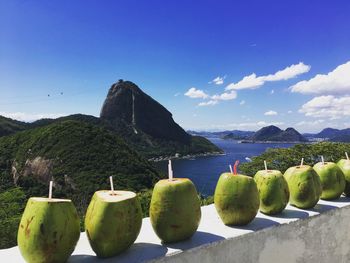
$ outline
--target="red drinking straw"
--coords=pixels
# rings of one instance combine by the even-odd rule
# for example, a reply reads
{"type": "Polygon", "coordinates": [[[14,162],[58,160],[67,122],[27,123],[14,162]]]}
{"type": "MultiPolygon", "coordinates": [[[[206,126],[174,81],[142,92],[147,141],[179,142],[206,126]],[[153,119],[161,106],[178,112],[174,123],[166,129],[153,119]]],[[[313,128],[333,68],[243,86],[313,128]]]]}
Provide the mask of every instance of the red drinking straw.
{"type": "Polygon", "coordinates": [[[239,162],[239,160],[236,160],[234,166],[234,175],[237,175],[237,169],[239,162]]]}

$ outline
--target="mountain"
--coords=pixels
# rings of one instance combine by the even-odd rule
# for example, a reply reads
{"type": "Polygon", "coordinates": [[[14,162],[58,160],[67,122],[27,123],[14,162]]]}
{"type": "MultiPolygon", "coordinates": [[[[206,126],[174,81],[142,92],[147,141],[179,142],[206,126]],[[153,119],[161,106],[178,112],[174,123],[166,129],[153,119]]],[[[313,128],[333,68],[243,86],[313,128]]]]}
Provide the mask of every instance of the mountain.
{"type": "Polygon", "coordinates": [[[324,129],[319,133],[315,135],[315,137],[322,138],[331,138],[337,136],[340,131],[339,129],[330,128],[326,128],[324,129]]]}
{"type": "Polygon", "coordinates": [[[310,134],[305,134],[303,135],[311,140],[321,140],[337,142],[350,142],[350,128],[342,129],[326,128],[321,131],[321,132],[314,134],[308,133],[310,134]]]}
{"type": "Polygon", "coordinates": [[[297,131],[293,128],[288,128],[284,131],[279,128],[275,126],[271,125],[271,126],[264,127],[255,132],[251,131],[231,130],[233,131],[225,130],[227,131],[210,132],[206,132],[189,131],[189,133],[195,135],[199,135],[207,137],[212,137],[225,139],[251,141],[277,141],[284,142],[282,141],[295,142],[303,142],[308,140],[297,131]]]}
{"type": "Polygon", "coordinates": [[[138,86],[129,81],[120,80],[112,85],[101,109],[100,118],[111,125],[123,138],[129,145],[148,158],[160,156],[172,156],[177,153],[181,155],[221,152],[219,148],[203,137],[197,136],[192,136],[185,131],[173,120],[172,115],[167,109],[148,95],[143,92],[138,86]]]}
{"type": "Polygon", "coordinates": [[[28,124],[8,118],[1,116],[0,117],[0,137],[3,136],[9,135],[15,133],[19,131],[25,130],[28,126],[28,124]]]}
{"type": "Polygon", "coordinates": [[[275,141],[298,142],[302,142],[307,141],[300,133],[293,128],[288,128],[284,131],[279,128],[275,126],[271,125],[271,126],[264,127],[259,130],[256,132],[254,134],[251,138],[251,140],[256,141],[275,141]]]}
{"type": "Polygon", "coordinates": [[[254,134],[255,133],[251,131],[247,131],[233,130],[227,134],[221,137],[221,138],[225,139],[238,140],[243,140],[250,139],[254,134]]]}
{"type": "Polygon", "coordinates": [[[245,139],[249,137],[255,133],[252,131],[231,130],[219,131],[215,132],[205,131],[194,131],[190,130],[186,132],[190,133],[189,134],[197,136],[201,136],[209,138],[215,138],[234,139],[245,139]]]}
{"type": "Polygon", "coordinates": [[[327,139],[331,141],[346,142],[350,142],[349,137],[350,139],[350,128],[344,129],[340,129],[326,128],[319,133],[314,136],[318,138],[323,138],[327,139]]]}

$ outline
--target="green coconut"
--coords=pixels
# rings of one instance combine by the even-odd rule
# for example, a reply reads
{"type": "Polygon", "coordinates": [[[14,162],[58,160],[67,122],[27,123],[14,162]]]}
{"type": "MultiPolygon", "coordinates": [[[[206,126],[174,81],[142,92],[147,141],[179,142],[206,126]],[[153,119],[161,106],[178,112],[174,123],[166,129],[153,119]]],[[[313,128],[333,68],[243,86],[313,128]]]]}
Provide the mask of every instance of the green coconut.
{"type": "Polygon", "coordinates": [[[142,222],[142,212],[140,203],[135,193],[128,191],[111,191],[103,190],[95,192],[89,205],[87,211],[85,218],[85,228],[88,239],[93,250],[99,258],[105,258],[115,256],[127,250],[135,241],[140,231],[142,222]]]}
{"type": "Polygon", "coordinates": [[[339,198],[344,191],[346,183],[345,182],[345,177],[341,169],[335,163],[331,162],[320,162],[315,164],[313,168],[319,176],[321,181],[322,186],[322,190],[321,199],[327,200],[331,200],[339,198]]]}
{"type": "Polygon", "coordinates": [[[66,199],[54,199],[33,197],[28,200],[26,207],[22,216],[18,231],[18,245],[23,258],[29,263],[55,263],[66,262],[72,253],[76,245],[80,235],[80,221],[76,209],[71,201],[66,199]]]}
{"type": "Polygon", "coordinates": [[[161,180],[156,184],[153,190],[150,207],[150,220],[153,228],[158,237],[165,243],[170,243],[185,240],[191,237],[197,231],[201,217],[200,201],[195,187],[191,180],[184,178],[174,178],[171,182],[167,179],[161,180]]]}
{"type": "Polygon", "coordinates": [[[337,164],[342,171],[345,177],[345,183],[346,181],[345,187],[344,194],[349,197],[350,197],[350,160],[346,159],[340,159],[337,164]]]}
{"type": "Polygon", "coordinates": [[[258,189],[254,179],[248,176],[238,174],[236,175],[229,173],[222,173],[219,179],[215,190],[214,201],[216,209],[221,219],[225,225],[245,225],[251,222],[255,217],[258,211],[260,202],[259,197],[258,189]]]}
{"type": "Polygon", "coordinates": [[[291,204],[299,208],[306,209],[312,208],[316,205],[320,198],[322,191],[322,187],[321,182],[319,177],[312,167],[307,165],[303,165],[301,166],[296,166],[288,168],[284,174],[284,176],[288,184],[289,189],[290,193],[290,204],[291,204]]]}
{"type": "Polygon", "coordinates": [[[270,215],[277,214],[283,211],[288,203],[290,194],[287,182],[280,171],[276,170],[260,170],[255,174],[254,178],[256,182],[258,188],[260,199],[260,212],[270,215]]]}

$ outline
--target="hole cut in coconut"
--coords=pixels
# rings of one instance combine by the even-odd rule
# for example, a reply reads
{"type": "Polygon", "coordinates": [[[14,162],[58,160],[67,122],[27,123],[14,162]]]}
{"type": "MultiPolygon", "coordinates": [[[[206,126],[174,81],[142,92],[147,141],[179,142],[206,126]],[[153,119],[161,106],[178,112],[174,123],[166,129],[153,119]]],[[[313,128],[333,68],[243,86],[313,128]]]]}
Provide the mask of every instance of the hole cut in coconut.
{"type": "Polygon", "coordinates": [[[31,198],[30,199],[37,202],[48,202],[53,203],[68,202],[72,202],[70,201],[72,200],[68,199],[50,198],[52,199],[48,198],[40,197],[33,197],[31,198]]]}
{"type": "Polygon", "coordinates": [[[114,190],[113,192],[110,190],[103,190],[101,191],[97,191],[96,194],[100,199],[106,202],[118,202],[136,197],[136,195],[135,193],[130,191],[114,190]]]}
{"type": "Polygon", "coordinates": [[[264,171],[268,174],[273,174],[271,175],[275,174],[279,174],[280,172],[276,170],[262,170],[264,171]]]}
{"type": "Polygon", "coordinates": [[[163,185],[171,184],[175,184],[183,182],[189,180],[188,178],[174,178],[170,181],[167,179],[163,179],[158,182],[161,184],[165,184],[163,185]]]}
{"type": "Polygon", "coordinates": [[[298,165],[300,166],[296,166],[297,169],[308,169],[309,167],[309,166],[304,164],[303,166],[298,165]]]}

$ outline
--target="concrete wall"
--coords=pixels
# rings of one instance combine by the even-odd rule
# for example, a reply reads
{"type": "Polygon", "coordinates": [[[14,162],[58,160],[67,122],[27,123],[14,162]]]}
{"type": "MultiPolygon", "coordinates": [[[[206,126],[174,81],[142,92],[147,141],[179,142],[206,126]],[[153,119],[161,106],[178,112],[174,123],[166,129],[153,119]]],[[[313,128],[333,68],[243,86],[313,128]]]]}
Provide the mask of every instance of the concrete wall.
{"type": "MultiPolygon", "coordinates": [[[[288,205],[284,212],[272,217],[259,213],[252,223],[243,227],[233,227],[225,226],[221,221],[213,205],[202,207],[202,219],[198,230],[192,238],[186,241],[172,244],[162,244],[152,229],[149,218],[144,218],[140,234],[135,243],[128,251],[116,257],[103,260],[97,258],[88,243],[85,233],[81,233],[80,240],[68,263],[109,263],[116,262],[121,263],[144,262],[206,263],[233,262],[285,263],[304,262],[330,263],[350,262],[350,199],[343,197],[336,201],[332,202],[321,200],[313,210],[302,210],[288,205]]],[[[24,261],[19,252],[18,246],[10,249],[0,250],[0,262],[13,262],[20,263],[24,261]]]]}
{"type": "Polygon", "coordinates": [[[189,250],[169,257],[165,257],[152,262],[170,262],[174,263],[195,262],[207,263],[218,262],[256,262],[263,263],[280,262],[284,263],[305,262],[325,262],[329,263],[350,262],[350,206],[339,209],[332,209],[319,215],[298,220],[287,224],[279,225],[230,239],[220,241],[201,247],[189,250]]]}

